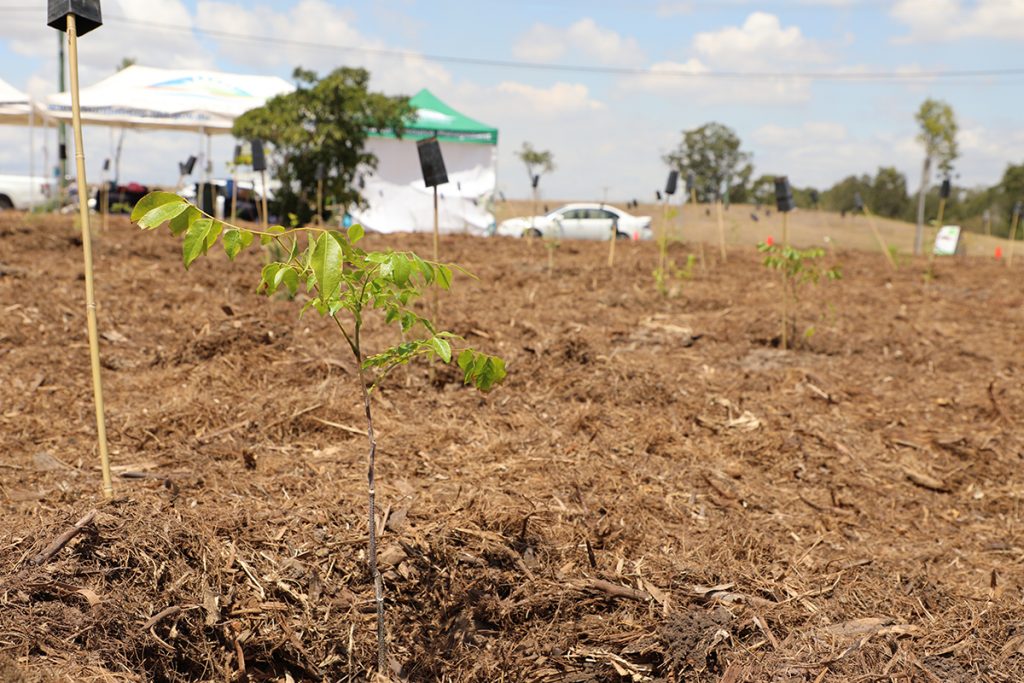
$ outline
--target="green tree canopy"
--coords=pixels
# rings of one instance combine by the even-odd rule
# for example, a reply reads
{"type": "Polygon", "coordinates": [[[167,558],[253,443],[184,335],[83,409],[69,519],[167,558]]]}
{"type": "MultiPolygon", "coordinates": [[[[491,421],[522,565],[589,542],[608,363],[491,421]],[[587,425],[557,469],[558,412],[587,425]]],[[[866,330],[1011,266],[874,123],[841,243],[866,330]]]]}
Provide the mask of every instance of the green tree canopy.
{"type": "Polygon", "coordinates": [[[1024,163],[1019,164],[1009,164],[1004,172],[1000,185],[1000,193],[1002,196],[1002,202],[1007,212],[1012,211],[1012,207],[1016,201],[1024,201],[1024,163]]]}
{"type": "Polygon", "coordinates": [[[312,216],[317,165],[323,164],[325,171],[325,194],[333,202],[344,206],[363,202],[355,184],[360,175],[377,166],[377,157],[365,150],[365,141],[370,130],[394,130],[399,136],[404,131],[403,122],[412,112],[407,97],[386,95],[369,91],[369,74],[365,69],[341,67],[321,78],[314,72],[297,68],[293,74],[298,86],[294,92],[274,97],[263,106],[245,113],[235,121],[233,132],[236,137],[244,139],[262,139],[268,146],[269,162],[273,175],[282,184],[276,193],[276,208],[280,214],[295,213],[303,223],[312,216]]]}
{"type": "Polygon", "coordinates": [[[924,145],[927,157],[936,163],[940,171],[946,174],[950,173],[953,162],[959,156],[959,152],[956,138],[958,130],[958,125],[952,108],[947,102],[927,98],[922,104],[915,116],[916,121],[921,128],[917,139],[924,145]]]}
{"type": "Polygon", "coordinates": [[[910,200],[907,190],[907,180],[905,175],[893,167],[880,167],[877,172],[872,182],[869,197],[865,197],[871,211],[881,216],[897,218],[906,215],[910,207],[910,200]]]}
{"type": "Polygon", "coordinates": [[[713,200],[716,190],[723,189],[727,183],[730,187],[730,193],[737,194],[740,189],[744,190],[754,169],[748,165],[752,155],[741,150],[741,140],[732,129],[720,123],[711,122],[694,129],[683,132],[683,139],[676,149],[663,157],[668,166],[679,170],[684,177],[689,171],[694,174],[698,196],[702,202],[713,200]]]}
{"type": "Polygon", "coordinates": [[[539,176],[553,171],[555,167],[553,160],[553,155],[551,151],[534,149],[531,143],[524,141],[520,150],[516,151],[516,154],[525,165],[531,185],[535,176],[539,176]]]}

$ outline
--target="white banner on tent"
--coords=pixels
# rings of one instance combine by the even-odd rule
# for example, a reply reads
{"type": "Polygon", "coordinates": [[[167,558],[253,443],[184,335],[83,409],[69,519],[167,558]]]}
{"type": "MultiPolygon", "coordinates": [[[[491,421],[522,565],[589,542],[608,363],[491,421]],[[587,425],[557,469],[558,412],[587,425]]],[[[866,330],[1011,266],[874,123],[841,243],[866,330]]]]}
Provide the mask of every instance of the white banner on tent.
{"type": "MultiPolygon", "coordinates": [[[[104,80],[81,90],[80,97],[83,123],[138,128],[153,128],[200,131],[207,134],[230,133],[235,118],[249,110],[261,106],[273,96],[294,91],[294,86],[281,78],[270,76],[241,75],[197,70],[170,70],[133,65],[104,80]]],[[[48,97],[48,113],[55,118],[70,119],[70,94],[62,93],[48,97]]]]}

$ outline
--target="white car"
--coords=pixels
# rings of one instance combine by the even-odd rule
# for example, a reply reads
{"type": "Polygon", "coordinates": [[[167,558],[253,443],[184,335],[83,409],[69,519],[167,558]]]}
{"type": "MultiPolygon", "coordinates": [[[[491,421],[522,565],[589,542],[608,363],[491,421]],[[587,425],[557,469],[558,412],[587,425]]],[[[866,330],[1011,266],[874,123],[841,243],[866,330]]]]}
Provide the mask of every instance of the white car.
{"type": "Polygon", "coordinates": [[[34,204],[46,202],[51,194],[51,188],[48,179],[41,177],[37,177],[14,175],[0,175],[0,210],[10,209],[27,210],[34,204]]]}
{"type": "Polygon", "coordinates": [[[559,239],[608,240],[614,226],[617,239],[647,240],[652,238],[651,217],[631,215],[611,205],[577,203],[561,207],[544,216],[510,218],[499,224],[494,233],[499,236],[526,237],[532,236],[559,239]]]}

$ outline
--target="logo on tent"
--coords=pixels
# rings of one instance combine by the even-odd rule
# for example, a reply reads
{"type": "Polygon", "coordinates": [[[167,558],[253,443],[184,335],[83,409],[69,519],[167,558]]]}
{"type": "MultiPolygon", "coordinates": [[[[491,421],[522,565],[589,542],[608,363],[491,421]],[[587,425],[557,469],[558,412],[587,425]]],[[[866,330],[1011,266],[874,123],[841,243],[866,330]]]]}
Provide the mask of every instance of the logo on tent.
{"type": "Polygon", "coordinates": [[[246,98],[253,97],[250,93],[237,87],[229,85],[219,80],[197,76],[188,76],[169,80],[147,86],[148,88],[214,98],[246,98]]]}
{"type": "Polygon", "coordinates": [[[454,117],[434,110],[422,109],[417,109],[417,119],[421,122],[450,123],[454,121],[454,117]]]}

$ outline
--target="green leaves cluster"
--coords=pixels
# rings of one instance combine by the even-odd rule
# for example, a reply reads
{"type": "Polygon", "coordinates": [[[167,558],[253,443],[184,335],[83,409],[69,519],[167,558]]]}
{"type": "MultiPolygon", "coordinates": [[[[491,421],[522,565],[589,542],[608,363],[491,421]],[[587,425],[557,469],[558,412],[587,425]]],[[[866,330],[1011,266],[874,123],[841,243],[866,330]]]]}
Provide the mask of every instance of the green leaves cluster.
{"type": "Polygon", "coordinates": [[[762,243],[757,246],[759,251],[765,254],[763,264],[770,269],[782,271],[788,282],[792,284],[818,283],[822,277],[832,280],[841,279],[841,272],[838,266],[827,268],[817,261],[825,256],[825,250],[818,248],[813,248],[801,250],[788,245],[782,245],[762,243]]]}
{"type": "MultiPolygon", "coordinates": [[[[183,236],[183,261],[186,268],[220,241],[228,258],[233,260],[239,253],[253,244],[257,235],[263,245],[277,244],[279,259],[263,266],[257,291],[270,296],[282,289],[293,297],[302,289],[308,296],[301,312],[312,308],[322,316],[334,319],[363,371],[373,371],[372,386],[376,386],[390,370],[422,355],[448,363],[452,362],[452,342],[459,339],[451,333],[437,330],[433,322],[417,313],[412,304],[427,287],[451,288],[452,266],[424,260],[412,252],[367,251],[357,246],[364,235],[362,226],[354,225],[345,232],[308,227],[289,230],[276,225],[263,232],[228,225],[207,215],[176,194],[156,191],[145,196],[136,206],[130,219],[144,229],[153,229],[167,223],[173,236],[183,236]],[[387,324],[397,324],[405,334],[422,334],[422,338],[409,340],[372,355],[364,353],[361,334],[367,313],[378,312],[387,324]]],[[[487,391],[502,381],[506,374],[503,360],[465,348],[458,354],[458,365],[462,369],[465,383],[487,391]]]]}
{"type": "Polygon", "coordinates": [[[405,96],[392,97],[370,90],[370,72],[360,68],[340,67],[323,76],[309,70],[298,68],[292,74],[297,86],[294,91],[271,98],[262,106],[248,111],[235,120],[232,131],[236,138],[245,140],[260,139],[264,141],[272,174],[279,183],[273,202],[276,215],[296,214],[301,222],[307,222],[315,213],[315,194],[306,190],[317,187],[316,170],[322,165],[326,172],[323,182],[324,198],[327,204],[345,206],[365,202],[359,190],[359,179],[378,164],[376,156],[366,148],[366,140],[371,131],[393,131],[400,136],[404,131],[405,121],[414,113],[405,96]]]}

